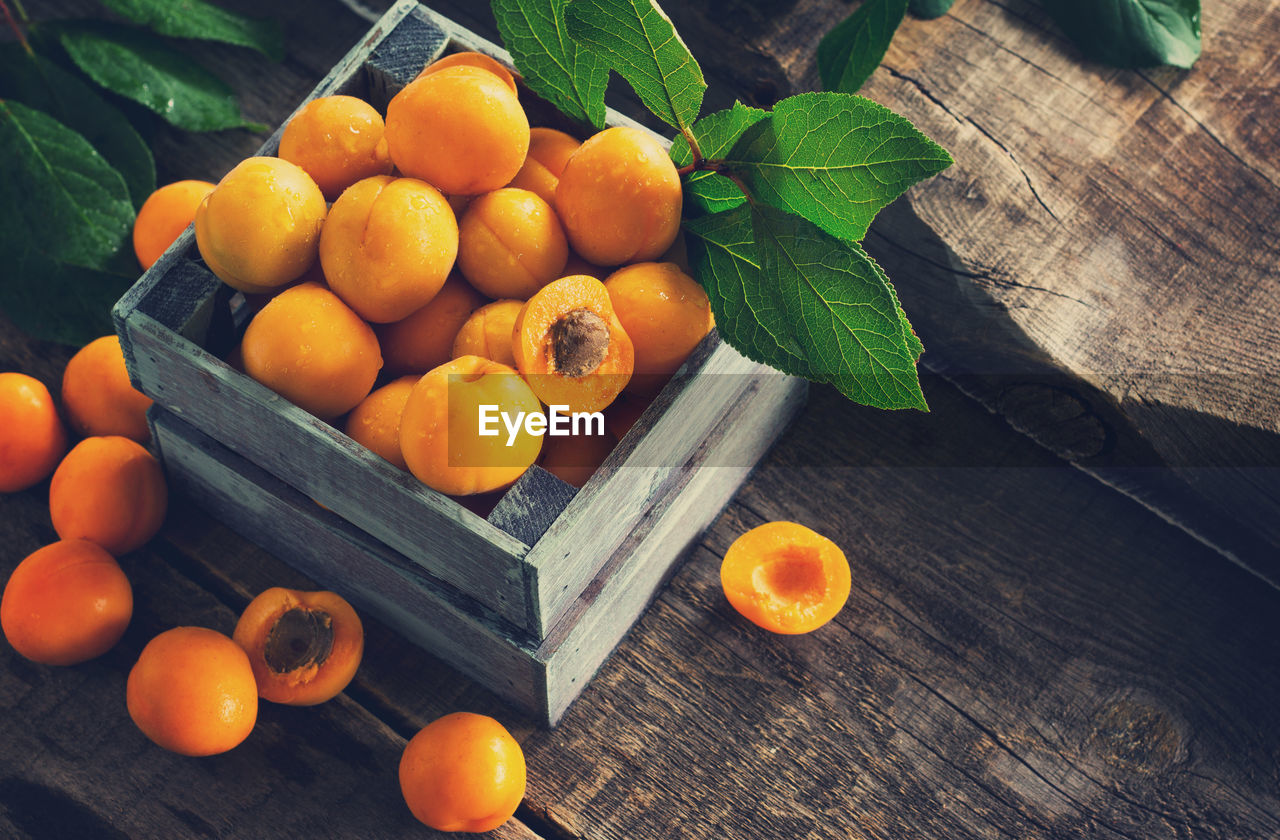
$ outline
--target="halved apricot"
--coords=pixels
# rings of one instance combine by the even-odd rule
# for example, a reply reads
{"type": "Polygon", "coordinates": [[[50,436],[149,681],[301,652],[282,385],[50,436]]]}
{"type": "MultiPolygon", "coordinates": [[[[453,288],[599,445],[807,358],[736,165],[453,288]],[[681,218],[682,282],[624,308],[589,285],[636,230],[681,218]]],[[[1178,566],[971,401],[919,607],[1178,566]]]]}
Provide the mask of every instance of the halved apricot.
{"type": "Polygon", "coordinates": [[[741,535],[726,552],[721,568],[721,579],[724,592],[731,605],[748,620],[765,629],[779,634],[797,634],[809,632],[827,623],[843,608],[851,589],[851,573],[845,555],[835,543],[805,526],[793,522],[779,521],[763,524],[741,535]]]}

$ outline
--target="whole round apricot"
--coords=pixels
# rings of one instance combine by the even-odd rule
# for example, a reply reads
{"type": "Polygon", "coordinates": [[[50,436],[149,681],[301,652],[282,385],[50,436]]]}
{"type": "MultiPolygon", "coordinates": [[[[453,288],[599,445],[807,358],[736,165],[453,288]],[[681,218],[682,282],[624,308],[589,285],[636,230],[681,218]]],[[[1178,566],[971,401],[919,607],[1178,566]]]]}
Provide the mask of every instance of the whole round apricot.
{"type": "Polygon", "coordinates": [[[420,377],[411,375],[399,378],[373,391],[352,410],[346,420],[344,431],[347,435],[376,454],[401,469],[408,470],[400,448],[399,433],[401,417],[410,392],[420,377]]]}
{"type": "Polygon", "coordinates": [[[54,529],[63,540],[82,538],[96,542],[114,556],[120,556],[141,547],[159,531],[167,510],[167,487],[160,463],[138,443],[121,436],[88,437],[72,448],[55,471],[50,485],[49,506],[54,529]]]}
{"type": "Polygon", "coordinates": [[[71,427],[82,436],[121,435],[142,444],[149,442],[150,434],[146,414],[153,400],[132,387],[118,336],[110,335],[99,338],[86,345],[69,360],[63,374],[61,390],[62,403],[71,427]]]}
{"type": "Polygon", "coordinates": [[[709,300],[702,286],[673,263],[646,262],[629,265],[611,274],[605,281],[616,315],[634,344],[635,372],[629,387],[654,388],[661,385],[683,362],[712,328],[713,322],[709,300]]]}
{"type": "Polygon", "coordinates": [[[415,374],[419,376],[451,359],[454,338],[472,313],[483,305],[486,299],[457,274],[453,272],[431,301],[402,320],[387,324],[377,325],[376,330],[388,372],[394,374],[415,374]]]}
{"type": "Polygon", "coordinates": [[[348,187],[362,179],[378,175],[389,175],[393,167],[387,147],[384,122],[380,114],[368,102],[345,94],[315,98],[304,106],[287,123],[280,139],[278,154],[280,158],[296,164],[308,173],[328,200],[333,201],[348,187]]]}
{"type": "Polygon", "coordinates": [[[523,300],[506,299],[489,303],[473,312],[459,330],[453,342],[453,357],[457,358],[466,355],[476,355],[512,367],[516,366],[512,345],[512,337],[516,320],[524,304],[523,300]]]}
{"type": "Polygon", "coordinates": [[[549,204],[554,204],[555,191],[561,174],[569,158],[582,145],[579,140],[561,131],[545,127],[535,127],[530,129],[530,143],[524,165],[507,186],[533,191],[549,204]]]}
{"type": "Polygon", "coordinates": [[[193,222],[199,206],[215,185],[209,182],[200,180],[182,180],[158,188],[145,200],[136,217],[132,234],[132,241],[136,257],[144,270],[150,268],[187,227],[193,222]]]}
{"type": "Polygon", "coordinates": [[[0,372],[0,416],[5,419],[0,425],[0,492],[10,493],[25,489],[41,481],[52,473],[67,450],[68,444],[67,434],[48,389],[36,378],[17,372],[0,372]]]}
{"type": "Polygon", "coordinates": [[[545,285],[561,276],[568,256],[568,245],[562,227],[552,207],[535,193],[523,189],[503,188],[482,195],[470,203],[459,225],[458,267],[475,288],[492,298],[527,299],[545,285]]]}
{"type": "Polygon", "coordinates": [[[502,64],[495,59],[483,53],[471,51],[463,51],[444,56],[425,66],[416,78],[421,78],[449,67],[460,66],[470,66],[485,70],[492,73],[502,80],[514,92],[518,92],[515,81],[510,71],[502,64]]]}

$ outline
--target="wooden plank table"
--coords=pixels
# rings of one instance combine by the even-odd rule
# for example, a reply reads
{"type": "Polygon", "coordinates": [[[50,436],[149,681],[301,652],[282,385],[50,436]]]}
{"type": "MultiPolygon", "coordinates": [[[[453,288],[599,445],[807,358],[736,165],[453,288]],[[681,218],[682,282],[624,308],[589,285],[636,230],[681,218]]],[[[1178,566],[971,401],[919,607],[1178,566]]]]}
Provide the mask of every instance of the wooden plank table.
{"type": "MultiPolygon", "coordinates": [[[[309,710],[263,705],[255,733],[226,756],[190,760],[156,749],[131,725],[124,708],[124,677],[145,641],[168,626],[198,623],[228,632],[248,599],[268,585],[308,586],[299,575],[179,499],[160,538],[121,561],[135,586],[135,618],[121,645],[101,659],[73,668],[38,667],[0,646],[0,837],[430,837],[401,803],[394,771],[406,738],[438,714],[463,709],[497,715],[523,742],[531,771],[527,800],[499,838],[777,838],[1267,838],[1280,836],[1280,593],[1227,559],[1265,559],[1274,519],[1210,531],[1141,489],[1142,504],[1097,479],[1102,472],[1066,444],[1097,429],[1035,389],[992,401],[989,374],[1008,374],[1013,326],[1035,339],[1020,346],[1041,365],[1027,384],[1079,399],[1085,379],[1050,334],[1071,342],[1068,296],[1088,300],[1094,318],[1134,318],[1116,299],[1137,295],[1154,345],[1171,344],[1169,319],[1204,330],[1243,306],[1256,376],[1275,374],[1274,255],[1276,72],[1278,2],[1208,2],[1205,62],[1190,74],[1132,74],[1086,66],[1029,3],[961,0],[942,22],[908,21],[868,93],[913,117],[957,152],[957,169],[916,191],[873,230],[871,243],[888,264],[927,346],[926,364],[952,377],[925,376],[932,414],[888,414],[860,408],[819,387],[800,419],[700,542],[668,586],[556,730],[546,731],[372,621],[365,661],[353,685],[335,701],[309,710]],[[835,622],[806,637],[773,637],[737,618],[718,590],[718,558],[743,529],[779,517],[810,523],[845,547],[854,572],[853,596],[835,622]],[[1050,261],[1028,276],[1015,267],[1039,242],[1058,243],[1058,224],[1096,244],[1108,197],[1125,205],[1115,241],[1179,218],[1175,240],[1195,249],[1229,236],[1241,270],[1230,296],[1198,284],[1190,269],[1154,277],[1146,271],[1168,257],[1124,261],[1135,279],[1108,301],[1050,261]],[[1077,155],[1097,155],[1099,145],[1061,142],[1082,116],[1069,98],[1019,96],[1013,67],[1036,64],[1089,103],[1146,131],[1171,103],[1181,140],[1218,148],[1198,155],[1196,176],[1217,201],[1167,208],[1167,173],[1118,143],[1090,175],[1066,177],[1077,155]],[[993,320],[980,336],[948,326],[948,286],[993,320]],[[1256,221],[1229,225],[1215,211],[1242,182],[1232,218],[1256,221]],[[966,217],[953,208],[979,189],[984,213],[966,217]],[[1150,290],[1176,274],[1167,302],[1150,290]]],[[[714,83],[708,101],[767,102],[813,84],[812,46],[850,6],[831,0],[755,3],[708,0],[667,6],[714,83]]],[[[286,27],[290,56],[278,67],[227,48],[195,47],[235,82],[251,118],[275,124],[368,26],[345,4],[291,0],[274,5],[286,27]]],[[[260,141],[241,131],[192,138],[163,132],[155,140],[161,180],[218,177],[260,141]]],[[[0,576],[53,537],[44,487],[0,498],[0,576]]],[[[0,369],[22,369],[55,386],[70,350],[33,341],[0,324],[0,369]]],[[[1265,445],[1280,413],[1265,387],[1250,391],[1223,440],[1265,445]]],[[[1268,511],[1268,452],[1246,449],[1230,466],[1250,512],[1268,511]]],[[[1113,432],[1151,445],[1150,426],[1100,401],[1088,393],[1113,432]]],[[[488,35],[484,4],[458,1],[435,7],[488,35]]],[[[1079,346],[1106,341],[1106,329],[1076,335],[1079,346]]],[[[97,9],[72,0],[45,8],[97,9]]],[[[1094,121],[1099,138],[1118,126],[1094,121]]],[[[1196,417],[1216,416],[1203,398],[1196,417]]]]}

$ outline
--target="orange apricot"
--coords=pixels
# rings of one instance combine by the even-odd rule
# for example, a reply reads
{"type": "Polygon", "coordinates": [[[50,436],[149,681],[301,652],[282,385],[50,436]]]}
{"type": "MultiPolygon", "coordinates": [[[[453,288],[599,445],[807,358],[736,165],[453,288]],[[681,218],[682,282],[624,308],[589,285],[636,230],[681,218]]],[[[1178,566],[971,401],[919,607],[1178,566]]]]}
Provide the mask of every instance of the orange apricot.
{"type": "Polygon", "coordinates": [[[400,449],[399,434],[401,416],[409,394],[420,377],[411,375],[399,378],[373,391],[348,415],[343,431],[354,440],[401,469],[408,469],[400,449]]]}
{"type": "Polygon", "coordinates": [[[554,204],[555,191],[561,174],[569,158],[582,144],[579,140],[561,131],[544,127],[535,127],[530,129],[530,143],[524,165],[507,186],[528,190],[535,193],[549,204],[554,204]]]}
{"type": "Polygon", "coordinates": [[[144,647],[126,682],[126,704],[131,719],[148,738],[165,749],[187,756],[206,756],[226,752],[241,743],[254,728],[258,709],[258,690],[247,653],[229,637],[211,629],[199,627],[175,627],[156,636],[144,647]]]}
{"type": "Polygon", "coordinates": [[[438,292],[448,276],[459,250],[458,223],[446,199],[433,186],[417,179],[375,175],[350,186],[332,206],[320,238],[319,254],[325,278],[333,292],[365,320],[380,323],[399,321],[428,303],[438,292]]]}
{"type": "Polygon", "coordinates": [[[640,129],[620,126],[606,129],[591,137],[567,160],[556,189],[555,207],[574,250],[590,262],[605,266],[655,259],[671,247],[680,228],[682,202],[681,182],[674,165],[655,137],[640,129]]]}
{"type": "Polygon", "coordinates": [[[415,817],[428,826],[443,831],[485,832],[497,828],[512,816],[524,796],[527,770],[522,748],[502,724],[490,717],[467,712],[455,712],[433,721],[417,733],[406,746],[399,767],[399,781],[406,803],[415,817]]]}
{"type": "Polygon", "coordinates": [[[98,657],[110,649],[119,641],[131,619],[133,602],[131,585],[117,562],[105,549],[88,540],[74,539],[55,542],[28,555],[15,569],[5,587],[0,604],[0,621],[5,637],[18,653],[31,660],[50,665],[72,665],[98,657]]]}
{"type": "Polygon", "coordinates": [[[467,51],[448,54],[425,66],[416,78],[421,78],[449,67],[460,66],[470,66],[479,68],[494,74],[499,78],[514,92],[518,92],[516,84],[511,72],[502,64],[490,56],[483,53],[467,51]]]}
{"type": "Polygon", "coordinates": [[[67,434],[48,389],[43,383],[25,374],[14,372],[0,373],[0,417],[5,418],[0,425],[0,493],[10,493],[25,489],[41,481],[52,473],[67,450],[68,444],[67,434]]]}
{"type": "Polygon", "coordinates": [[[449,495],[473,495],[509,486],[536,460],[543,440],[521,424],[515,435],[510,435],[497,413],[505,413],[513,424],[520,414],[540,413],[542,407],[528,384],[512,368],[477,356],[464,356],[437,367],[423,376],[412,390],[401,415],[400,446],[409,470],[427,486],[449,495]],[[491,435],[482,434],[481,410],[492,412],[491,435]]]}
{"type": "Polygon", "coordinates": [[[827,623],[843,608],[851,589],[851,572],[844,553],[829,539],[798,523],[779,521],[758,526],[741,535],[726,552],[721,567],[722,586],[729,603],[743,616],[760,627],[781,634],[797,634],[809,632],[827,623]]]}
{"type": "Polygon", "coordinates": [[[362,658],[364,639],[362,624],[349,603],[332,591],[306,592],[275,587],[262,592],[246,608],[236,625],[233,638],[248,654],[259,696],[271,702],[301,706],[325,702],[344,690],[354,676],[362,658]]]}
{"type": "Polygon", "coordinates": [[[548,405],[564,405],[572,412],[599,411],[611,403],[628,383],[634,366],[634,350],[631,342],[613,310],[608,291],[600,280],[584,275],[573,275],[556,280],[544,287],[527,301],[517,318],[513,335],[513,352],[519,369],[539,398],[548,405]]]}
{"type": "Polygon", "coordinates": [[[616,446],[617,440],[609,434],[550,435],[544,443],[540,464],[543,468],[576,488],[582,488],[616,446]]]}
{"type": "Polygon", "coordinates": [[[710,304],[703,287],[675,264],[647,262],[629,265],[614,272],[605,281],[614,309],[624,329],[634,345],[635,375],[629,387],[642,390],[656,390],[674,373],[713,326],[710,304]]]}
{"type": "Polygon", "coordinates": [[[88,437],[72,448],[55,471],[50,486],[49,504],[53,528],[63,540],[84,538],[97,543],[113,555],[120,556],[141,547],[159,531],[167,510],[167,487],[160,463],[138,443],[120,436],[88,437]]]}
{"type": "Polygon", "coordinates": [[[194,216],[198,250],[211,271],[226,284],[246,293],[269,292],[301,276],[316,260],[321,229],[327,212],[324,196],[312,178],[300,166],[280,158],[252,157],[235,166],[204,199],[194,216]]]}
{"type": "Polygon", "coordinates": [[[512,349],[512,336],[516,319],[525,301],[508,299],[495,301],[479,308],[470,315],[459,330],[454,340],[452,351],[453,358],[469,355],[476,355],[512,367],[516,365],[512,349]]]}
{"type": "Polygon", "coordinates": [[[376,330],[388,372],[395,374],[411,373],[420,375],[450,360],[454,338],[472,313],[485,303],[485,298],[457,274],[451,274],[435,297],[424,306],[400,321],[378,325],[376,330]]]}
{"type": "Polygon", "coordinates": [[[316,98],[303,106],[287,123],[280,139],[278,153],[280,158],[297,164],[311,176],[327,200],[333,201],[348,187],[362,179],[378,175],[389,175],[393,169],[384,134],[385,128],[382,116],[368,103],[353,96],[336,95],[316,98]]]}
{"type": "Polygon", "coordinates": [[[149,442],[150,434],[146,414],[153,401],[133,387],[130,381],[118,336],[110,335],[96,339],[85,346],[70,359],[64,371],[61,390],[62,401],[70,426],[81,436],[121,435],[142,444],[149,442]]]}
{"type": "Polygon", "coordinates": [[[391,156],[397,168],[405,175],[427,181],[448,194],[474,195],[502,187],[514,177],[524,162],[529,142],[529,123],[514,91],[494,73],[474,66],[454,65],[426,75],[410,83],[391,100],[387,109],[386,130],[391,156]]]}
{"type": "Polygon", "coordinates": [[[136,257],[144,270],[150,268],[179,236],[194,220],[197,209],[215,185],[209,182],[200,180],[182,180],[158,188],[145,200],[136,217],[132,234],[132,241],[136,257]]]}
{"type": "Polygon", "coordinates": [[[568,256],[567,240],[555,212],[549,204],[532,192],[511,188],[503,188],[477,197],[468,207],[459,227],[458,267],[475,288],[493,298],[526,299],[547,283],[561,276],[568,256]]]}
{"type": "Polygon", "coordinates": [[[256,314],[246,330],[240,347],[246,374],[315,416],[326,419],[346,413],[362,401],[372,389],[382,364],[378,341],[371,327],[329,290],[317,283],[304,283],[281,292],[256,314]]]}

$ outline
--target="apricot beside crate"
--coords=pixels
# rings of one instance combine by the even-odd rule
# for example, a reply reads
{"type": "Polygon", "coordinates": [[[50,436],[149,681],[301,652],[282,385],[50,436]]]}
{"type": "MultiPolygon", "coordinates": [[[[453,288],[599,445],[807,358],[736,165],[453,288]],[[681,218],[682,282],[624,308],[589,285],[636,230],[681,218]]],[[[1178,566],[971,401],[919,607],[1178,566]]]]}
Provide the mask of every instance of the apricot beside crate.
{"type": "MultiPolygon", "coordinates": [[[[485,518],[427,487],[220,360],[242,332],[247,318],[239,295],[219,282],[200,260],[189,229],[119,302],[113,312],[132,379],[157,404],[151,418],[155,439],[173,484],[248,537],[513,703],[553,725],[644,609],[678,558],[715,516],[804,401],[807,384],[748,361],[711,333],[580,492],[536,466],[524,475],[485,518]]],[[[426,64],[446,52],[476,49],[511,65],[502,49],[413,2],[394,6],[308,97],[345,93],[364,98],[380,108],[426,64]]],[[[520,97],[533,122],[585,134],[523,88],[520,97]]],[[[610,109],[609,124],[636,124],[610,109]]],[[[279,130],[259,152],[273,154],[279,130]]]]}

